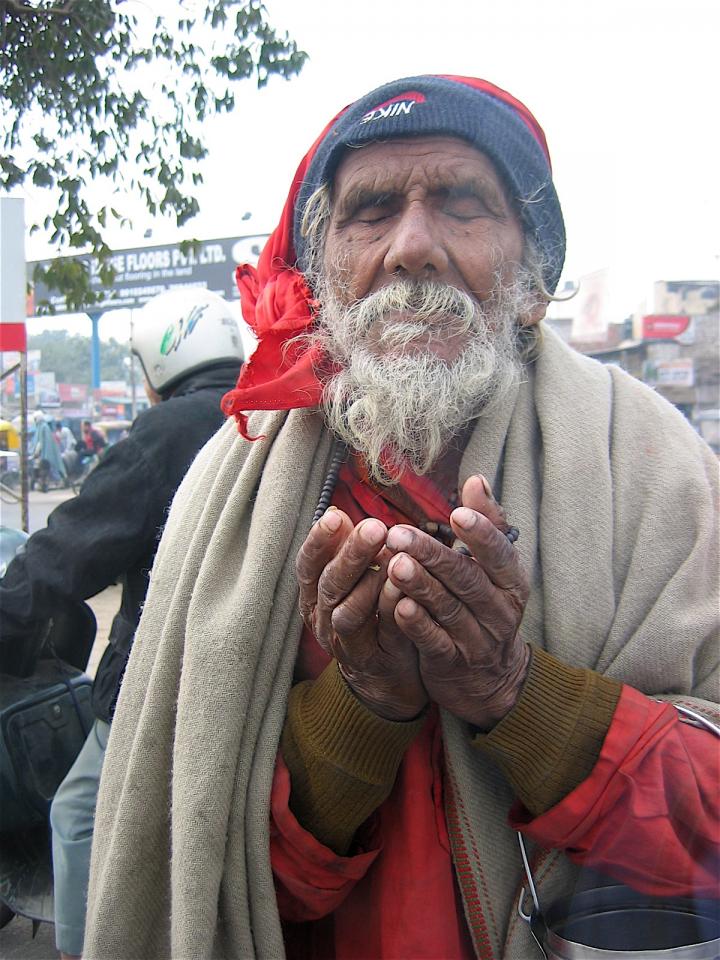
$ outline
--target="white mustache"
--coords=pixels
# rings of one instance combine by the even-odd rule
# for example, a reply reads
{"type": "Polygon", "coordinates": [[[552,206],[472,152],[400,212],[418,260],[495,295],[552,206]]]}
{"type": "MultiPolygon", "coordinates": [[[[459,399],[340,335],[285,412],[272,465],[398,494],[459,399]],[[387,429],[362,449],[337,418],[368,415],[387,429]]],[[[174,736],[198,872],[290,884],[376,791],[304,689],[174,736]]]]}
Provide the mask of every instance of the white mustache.
{"type": "Polygon", "coordinates": [[[355,336],[366,334],[375,324],[382,322],[390,315],[397,313],[405,315],[399,324],[416,325],[416,331],[410,339],[441,325],[443,321],[451,322],[459,334],[471,328],[481,305],[459,288],[430,281],[409,281],[397,280],[348,306],[345,319],[355,336]]]}

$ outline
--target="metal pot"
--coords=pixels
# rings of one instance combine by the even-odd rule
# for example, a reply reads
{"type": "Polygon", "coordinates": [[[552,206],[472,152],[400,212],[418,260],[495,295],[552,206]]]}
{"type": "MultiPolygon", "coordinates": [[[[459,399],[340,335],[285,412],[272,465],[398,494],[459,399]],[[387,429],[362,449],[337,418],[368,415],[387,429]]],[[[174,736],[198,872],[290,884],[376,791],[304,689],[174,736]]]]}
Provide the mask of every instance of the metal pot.
{"type": "Polygon", "coordinates": [[[720,904],[711,901],[647,898],[622,885],[587,890],[567,901],[558,901],[542,915],[534,911],[530,918],[532,933],[547,960],[683,960],[717,960],[720,956],[720,904]]]}

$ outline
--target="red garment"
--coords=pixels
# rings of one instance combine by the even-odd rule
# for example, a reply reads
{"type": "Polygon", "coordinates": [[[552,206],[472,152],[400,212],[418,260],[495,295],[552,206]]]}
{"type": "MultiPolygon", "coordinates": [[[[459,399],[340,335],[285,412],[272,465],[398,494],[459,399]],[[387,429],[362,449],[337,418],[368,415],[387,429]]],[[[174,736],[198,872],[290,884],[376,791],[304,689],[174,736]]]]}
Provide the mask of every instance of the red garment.
{"type": "Polygon", "coordinates": [[[317,924],[283,923],[288,958],[335,957],[345,960],[397,959],[434,960],[441,958],[472,959],[474,954],[453,869],[443,803],[443,760],[441,736],[437,715],[433,710],[421,732],[407,750],[391,795],[360,832],[360,852],[351,857],[339,857],[299,826],[289,809],[290,777],[281,756],[278,760],[272,794],[271,854],[280,914],[284,921],[322,920],[317,924]]]}
{"type": "Polygon", "coordinates": [[[717,737],[708,731],[680,721],[676,710],[670,704],[657,702],[625,684],[599,758],[590,776],[556,806],[533,820],[519,803],[511,809],[510,824],[546,847],[565,849],[571,859],[605,871],[635,888],[653,895],[720,897],[720,812],[718,808],[718,785],[720,770],[720,754],[717,737]]]}
{"type": "Polygon", "coordinates": [[[286,409],[317,406],[320,398],[320,387],[313,367],[321,358],[315,353],[290,342],[309,330],[314,318],[314,300],[304,278],[293,266],[296,259],[292,238],[294,205],[300,185],[316,148],[342,110],[322,132],[297,168],[280,221],[264,247],[256,268],[249,264],[240,265],[235,272],[240,295],[243,317],[258,338],[258,346],[242,367],[236,388],[225,395],[222,404],[224,414],[236,416],[240,432],[248,439],[246,410],[286,409]]]}
{"type": "Polygon", "coordinates": [[[107,446],[107,441],[101,432],[95,428],[91,428],[83,429],[82,435],[85,445],[90,452],[98,454],[107,446]]]}
{"type": "MultiPolygon", "coordinates": [[[[284,923],[288,959],[333,958],[340,960],[403,958],[470,958],[474,956],[454,879],[442,806],[442,754],[439,729],[432,717],[404,756],[393,792],[372,819],[356,856],[339,857],[301,828],[289,809],[290,778],[282,757],[278,757],[271,804],[271,854],[279,907],[284,923]]],[[[535,820],[518,804],[513,808],[509,823],[546,848],[564,848],[572,859],[607,872],[641,890],[658,895],[720,896],[718,865],[720,838],[717,809],[717,750],[712,734],[680,722],[672,706],[657,703],[625,685],[597,765],[590,776],[560,803],[535,820]]]]}
{"type": "MultiPolygon", "coordinates": [[[[302,828],[289,809],[290,777],[282,757],[278,756],[271,798],[271,859],[289,960],[388,960],[394,958],[465,960],[474,955],[455,878],[444,813],[443,756],[439,725],[434,710],[420,734],[405,753],[392,793],[359,832],[355,855],[341,858],[302,828]]],[[[672,706],[655,702],[625,685],[598,761],[590,776],[555,807],[533,820],[521,804],[514,805],[509,822],[544,847],[566,848],[568,855],[654,894],[720,896],[718,865],[720,857],[720,825],[717,812],[718,752],[714,735],[680,722],[672,706]]],[[[334,501],[355,523],[370,513],[392,524],[393,505],[361,482],[347,465],[342,469],[334,501]]],[[[301,640],[297,669],[298,679],[314,678],[329,661],[308,630],[301,640]]],[[[419,478],[407,478],[423,495],[432,518],[446,523],[450,509],[430,483],[419,478]]]]}
{"type": "MultiPolygon", "coordinates": [[[[278,759],[271,800],[271,855],[280,912],[284,925],[288,957],[340,957],[346,960],[392,957],[415,960],[449,958],[464,960],[474,956],[454,873],[444,812],[442,743],[436,709],[432,710],[421,732],[406,751],[392,794],[367,824],[360,841],[363,852],[351,857],[339,857],[300,826],[289,809],[290,777],[281,755],[278,759]],[[387,922],[367,923],[367,917],[385,917],[387,922]],[[393,902],[393,911],[381,910],[381,905],[393,902]],[[296,922],[325,918],[309,925],[296,922]],[[400,898],[401,910],[394,909],[400,898]]],[[[371,514],[388,525],[412,521],[383,495],[364,482],[356,462],[342,467],[333,500],[356,523],[371,514]]],[[[451,507],[431,481],[408,473],[401,484],[428,519],[447,524],[451,507]]],[[[330,661],[308,630],[304,630],[296,667],[296,679],[314,679],[330,661]]]]}

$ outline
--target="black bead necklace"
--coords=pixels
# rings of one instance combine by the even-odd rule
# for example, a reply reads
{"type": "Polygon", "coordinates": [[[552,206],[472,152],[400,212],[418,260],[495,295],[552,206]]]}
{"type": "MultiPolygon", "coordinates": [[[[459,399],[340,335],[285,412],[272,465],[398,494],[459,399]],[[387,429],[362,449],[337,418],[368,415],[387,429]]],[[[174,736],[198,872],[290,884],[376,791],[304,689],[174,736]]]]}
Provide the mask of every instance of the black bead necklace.
{"type": "MultiPolygon", "coordinates": [[[[328,509],[336,487],[340,471],[349,454],[348,447],[342,440],[334,440],[330,464],[312,521],[311,526],[315,525],[328,509]]],[[[470,552],[464,544],[456,538],[453,529],[447,524],[434,521],[425,520],[417,523],[417,527],[440,541],[469,556],[470,552]]],[[[505,536],[511,544],[516,542],[519,537],[519,530],[511,525],[505,532],[505,536]]],[[[449,498],[451,510],[458,506],[459,500],[459,493],[456,489],[449,498]]]]}

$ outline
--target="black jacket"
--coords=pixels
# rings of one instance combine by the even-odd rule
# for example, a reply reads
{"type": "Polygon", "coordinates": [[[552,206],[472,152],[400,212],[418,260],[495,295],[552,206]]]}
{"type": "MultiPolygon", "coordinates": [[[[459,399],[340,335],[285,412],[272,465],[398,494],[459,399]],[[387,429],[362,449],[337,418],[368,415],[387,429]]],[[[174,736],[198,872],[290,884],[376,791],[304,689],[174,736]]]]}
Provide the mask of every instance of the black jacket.
{"type": "Polygon", "coordinates": [[[47,526],[31,536],[0,582],[0,635],[4,649],[21,642],[43,622],[52,617],[69,602],[88,599],[117,581],[122,584],[122,604],[112,623],[108,646],[98,667],[93,690],[93,707],[98,718],[110,721],[147,589],[149,573],[170,502],[197,452],[224,422],[219,400],[236,382],[240,364],[204,369],[181,382],[168,399],[138,415],[127,437],[110,447],[83,484],[80,494],[57,507],[49,516],[47,526]]]}

